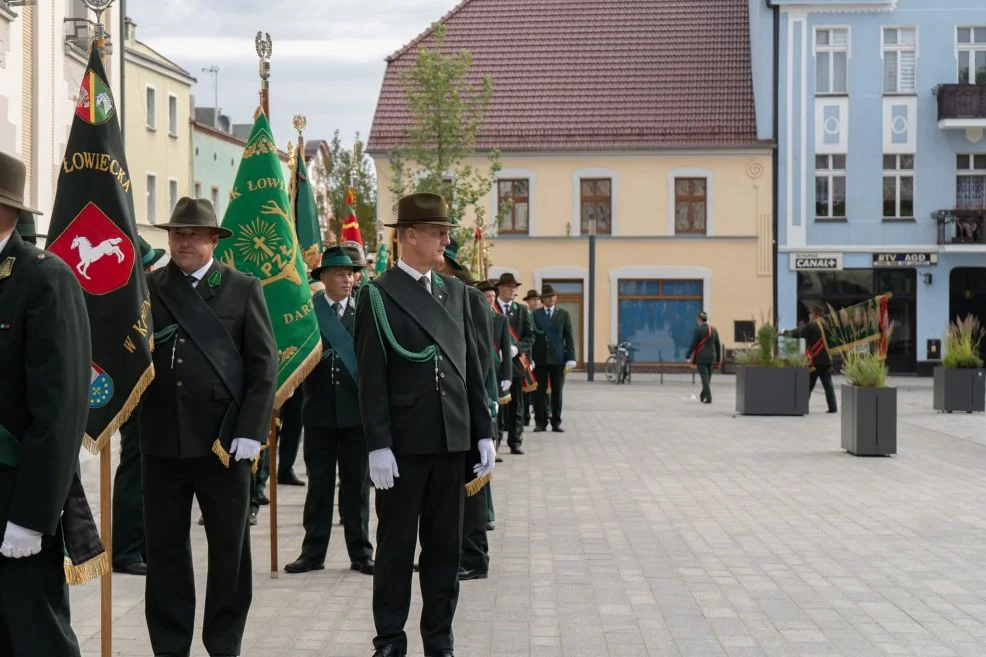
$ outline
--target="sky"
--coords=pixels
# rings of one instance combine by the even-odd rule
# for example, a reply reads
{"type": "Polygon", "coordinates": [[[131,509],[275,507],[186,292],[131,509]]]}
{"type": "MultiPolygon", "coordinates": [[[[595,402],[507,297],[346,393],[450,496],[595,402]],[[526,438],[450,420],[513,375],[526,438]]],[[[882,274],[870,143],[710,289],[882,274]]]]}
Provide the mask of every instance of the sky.
{"type": "Polygon", "coordinates": [[[254,37],[259,29],[270,34],[273,45],[270,82],[271,116],[275,139],[282,148],[298,137],[291,120],[296,113],[307,117],[306,140],[330,139],[337,128],[345,145],[351,145],[358,130],[364,142],[368,135],[385,66],[384,58],[396,51],[459,3],[455,0],[204,0],[127,0],[127,13],[137,24],[136,37],[187,70],[198,82],[192,89],[197,107],[215,106],[214,75],[201,69],[218,66],[218,107],[236,123],[250,123],[258,105],[259,79],[254,37]]]}

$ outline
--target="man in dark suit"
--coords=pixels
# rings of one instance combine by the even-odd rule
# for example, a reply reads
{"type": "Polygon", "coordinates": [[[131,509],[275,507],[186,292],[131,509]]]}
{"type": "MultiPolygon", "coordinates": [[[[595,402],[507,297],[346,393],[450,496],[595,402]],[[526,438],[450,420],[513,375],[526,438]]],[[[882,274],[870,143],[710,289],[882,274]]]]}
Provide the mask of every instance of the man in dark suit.
{"type": "Polygon", "coordinates": [[[501,409],[501,428],[507,435],[507,440],[511,454],[521,455],[525,453],[522,447],[523,439],[523,411],[525,380],[524,359],[530,359],[535,336],[534,324],[527,307],[516,302],[517,289],[520,285],[511,273],[503,273],[496,283],[498,295],[493,309],[507,317],[511,328],[516,337],[512,336],[512,342],[510,352],[513,363],[512,373],[513,377],[510,388],[511,400],[505,409],[501,409]]]}
{"type": "Polygon", "coordinates": [[[220,228],[210,201],[181,198],[168,223],[159,227],[168,230],[171,262],[148,276],[155,333],[154,367],[157,375],[145,394],[140,426],[148,575],[144,610],[154,654],[185,657],[190,653],[195,617],[195,595],[189,534],[193,494],[198,499],[208,540],[209,568],[202,641],[211,656],[239,655],[244,628],[252,597],[252,575],[248,520],[252,467],[267,439],[276,386],[277,348],[259,280],[224,266],[212,257],[219,238],[230,237],[228,229],[220,228]]]}
{"type": "Polygon", "coordinates": [[[713,401],[710,386],[712,371],[722,363],[722,347],[717,329],[709,324],[707,314],[703,311],[697,316],[697,324],[686,357],[692,360],[699,372],[702,388],[700,396],[700,402],[709,404],[713,401]]]}
{"type": "Polygon", "coordinates": [[[373,611],[376,628],[375,657],[403,657],[407,651],[405,627],[411,601],[412,570],[416,543],[420,537],[420,583],[424,603],[420,625],[425,657],[453,657],[452,622],[458,598],[458,574],[462,537],[464,494],[464,455],[475,447],[480,461],[472,467],[476,477],[491,473],[496,455],[491,434],[491,420],[467,288],[457,279],[434,273],[442,264],[450,227],[447,204],[440,195],[421,193],[403,197],[398,203],[397,232],[401,253],[396,265],[363,288],[356,310],[356,344],[359,367],[359,399],[370,464],[370,476],[375,488],[378,520],[376,564],[374,574],[373,611]]]}
{"type": "Polygon", "coordinates": [[[809,395],[813,391],[817,381],[821,380],[825,394],[828,413],[838,413],[837,399],[832,380],[832,361],[831,356],[825,344],[821,325],[825,312],[821,306],[813,306],[809,312],[809,322],[794,329],[782,332],[783,337],[805,338],[807,354],[811,362],[811,369],[809,381],[809,395]]]}
{"type": "MultiPolygon", "coordinates": [[[[113,509],[112,555],[114,572],[141,576],[146,575],[144,528],[140,448],[140,404],[121,427],[120,460],[114,477],[112,505],[113,509]]],[[[142,264],[146,272],[150,273],[155,265],[165,254],[164,249],[156,249],[138,235],[142,264]]]]}
{"type": "MultiPolygon", "coordinates": [[[[484,295],[493,313],[492,334],[493,352],[496,369],[496,378],[499,388],[498,404],[504,408],[509,404],[511,397],[510,392],[513,376],[513,370],[510,347],[511,343],[510,329],[507,317],[495,311],[496,305],[497,292],[493,281],[482,281],[478,288],[484,295]]],[[[498,422],[496,441],[497,450],[499,449],[502,438],[501,427],[498,422]]],[[[498,456],[496,462],[502,462],[502,458],[498,456]]]]}
{"type": "MultiPolygon", "coordinates": [[[[524,427],[529,426],[533,415],[532,411],[537,391],[524,392],[523,417],[524,427]]],[[[535,289],[529,289],[523,299],[533,317],[533,313],[542,307],[541,297],[539,292],[535,289]]],[[[535,322],[535,337],[538,333],[538,329],[535,322]]]]}
{"type": "Polygon", "coordinates": [[[15,229],[20,211],[37,212],[24,205],[25,166],[13,157],[0,152],[0,373],[0,507],[0,656],[31,657],[42,655],[77,657],[81,651],[71,627],[69,597],[63,564],[64,548],[61,519],[76,475],[79,451],[87,425],[91,359],[90,327],[83,293],[71,269],[63,261],[24,242],[15,229]]]}
{"type": "Polygon", "coordinates": [[[316,293],[313,303],[322,336],[323,350],[322,361],[304,382],[304,456],[309,483],[303,514],[305,533],[301,555],[284,567],[287,573],[300,573],[323,569],[331,534],[337,463],[340,482],[340,497],[346,504],[341,511],[347,548],[352,569],[367,575],[374,574],[373,547],[369,540],[369,477],[367,451],[359,414],[358,373],[354,340],[355,305],[352,299],[355,265],[341,247],[333,246],[324,251],[320,266],[312,270],[312,277],[322,281],[324,290],[316,293]]]}
{"type": "Polygon", "coordinates": [[[562,395],[566,372],[575,366],[575,348],[571,318],[567,310],[556,306],[557,297],[552,285],[544,284],[540,297],[542,306],[532,314],[536,329],[536,337],[533,348],[533,359],[536,365],[535,374],[539,385],[535,393],[535,432],[545,432],[548,423],[547,410],[548,389],[550,384],[551,410],[551,423],[553,432],[563,432],[562,423],[562,395]]]}

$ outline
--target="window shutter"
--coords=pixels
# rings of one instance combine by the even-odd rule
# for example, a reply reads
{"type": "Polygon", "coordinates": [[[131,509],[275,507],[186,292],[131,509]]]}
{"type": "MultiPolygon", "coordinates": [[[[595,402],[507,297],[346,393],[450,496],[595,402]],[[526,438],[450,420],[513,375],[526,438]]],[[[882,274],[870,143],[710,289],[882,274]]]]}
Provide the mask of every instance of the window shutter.
{"type": "Polygon", "coordinates": [[[915,80],[915,53],[911,51],[899,53],[900,65],[900,92],[911,92],[915,90],[916,81],[915,80]]]}

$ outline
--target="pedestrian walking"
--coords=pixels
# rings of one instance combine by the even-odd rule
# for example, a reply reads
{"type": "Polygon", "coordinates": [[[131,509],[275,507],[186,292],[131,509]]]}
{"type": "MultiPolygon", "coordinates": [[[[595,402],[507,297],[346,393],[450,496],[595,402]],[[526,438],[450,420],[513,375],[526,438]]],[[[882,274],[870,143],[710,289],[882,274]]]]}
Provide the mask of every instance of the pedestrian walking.
{"type": "Polygon", "coordinates": [[[828,413],[838,413],[836,394],[832,380],[832,361],[830,353],[826,347],[822,325],[825,312],[821,306],[814,306],[809,312],[809,322],[794,329],[782,332],[783,337],[802,338],[806,340],[806,352],[811,364],[811,369],[809,379],[809,396],[813,391],[816,384],[821,379],[826,399],[828,413]]]}
{"type": "Polygon", "coordinates": [[[701,403],[712,404],[712,394],[710,385],[713,370],[721,365],[722,359],[722,347],[717,329],[708,323],[708,314],[703,310],[698,316],[691,343],[685,358],[691,360],[699,372],[702,387],[700,398],[701,403]]]}

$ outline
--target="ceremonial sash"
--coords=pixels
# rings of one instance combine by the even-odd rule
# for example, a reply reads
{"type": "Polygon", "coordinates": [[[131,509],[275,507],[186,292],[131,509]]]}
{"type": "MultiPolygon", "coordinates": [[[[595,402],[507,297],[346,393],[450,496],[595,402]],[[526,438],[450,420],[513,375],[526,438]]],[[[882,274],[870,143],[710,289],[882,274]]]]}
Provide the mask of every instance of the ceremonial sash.
{"type": "Polygon", "coordinates": [[[552,319],[548,316],[546,311],[544,312],[539,311],[535,313],[535,318],[541,319],[537,323],[548,339],[548,344],[551,348],[552,354],[560,361],[564,359],[564,346],[562,338],[557,329],[554,325],[552,319]]]}
{"type": "MultiPolygon", "coordinates": [[[[156,288],[158,298],[202,353],[204,357],[217,374],[230,394],[233,401],[224,417],[220,431],[219,442],[227,454],[238,414],[244,398],[243,383],[244,367],[241,354],[220,320],[194,288],[186,282],[176,278],[172,271],[171,276],[174,280],[156,288]]],[[[223,464],[229,464],[226,458],[223,464]]]]}
{"type": "MultiPolygon", "coordinates": [[[[516,358],[521,365],[524,381],[522,387],[523,392],[532,392],[537,389],[538,383],[532,367],[530,365],[530,360],[526,354],[519,352],[516,358]]],[[[511,342],[514,346],[518,346],[519,342],[519,336],[509,321],[509,316],[503,313],[502,309],[498,303],[493,305],[494,312],[503,315],[507,320],[507,325],[511,338],[511,342]]],[[[521,378],[515,374],[513,378],[521,378]]]]}
{"type": "Polygon", "coordinates": [[[358,368],[353,338],[346,329],[337,315],[327,302],[324,291],[315,294],[314,304],[321,335],[329,345],[332,350],[336,353],[351,376],[354,382],[358,382],[358,368]]]}
{"type": "Polygon", "coordinates": [[[703,338],[700,341],[696,347],[692,355],[692,360],[693,364],[697,364],[697,360],[699,355],[703,350],[705,346],[712,337],[712,329],[711,325],[707,325],[708,331],[707,335],[703,338]]]}

